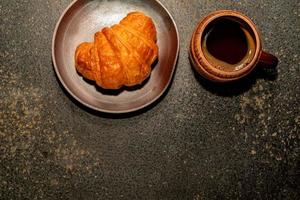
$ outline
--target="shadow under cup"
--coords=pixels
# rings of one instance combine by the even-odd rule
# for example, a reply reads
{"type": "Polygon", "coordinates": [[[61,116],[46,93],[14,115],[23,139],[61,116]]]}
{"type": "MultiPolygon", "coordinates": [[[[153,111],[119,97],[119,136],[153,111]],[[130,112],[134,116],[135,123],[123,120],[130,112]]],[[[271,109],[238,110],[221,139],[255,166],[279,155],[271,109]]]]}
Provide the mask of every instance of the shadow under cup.
{"type": "Polygon", "coordinates": [[[277,58],[269,54],[262,51],[261,37],[257,28],[251,19],[239,12],[228,10],[220,10],[212,13],[202,20],[197,27],[192,37],[190,51],[190,55],[192,63],[197,72],[206,78],[218,82],[227,82],[237,80],[247,75],[257,66],[258,62],[262,62],[270,65],[278,62],[277,58]]]}

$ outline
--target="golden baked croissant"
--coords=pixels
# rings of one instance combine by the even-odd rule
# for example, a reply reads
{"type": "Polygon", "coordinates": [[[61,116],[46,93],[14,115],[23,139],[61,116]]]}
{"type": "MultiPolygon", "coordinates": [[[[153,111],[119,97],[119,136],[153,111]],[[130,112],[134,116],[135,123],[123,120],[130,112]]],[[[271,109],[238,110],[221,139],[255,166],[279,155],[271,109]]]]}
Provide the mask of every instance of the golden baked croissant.
{"type": "Polygon", "coordinates": [[[84,42],[77,47],[75,55],[76,69],[85,78],[96,82],[97,85],[105,89],[119,89],[123,86],[134,86],[140,84],[151,75],[151,66],[158,56],[158,46],[156,45],[157,35],[156,29],[152,19],[139,12],[132,12],[127,15],[120,23],[109,28],[105,28],[95,34],[94,38],[94,42],[90,43],[84,42]]]}

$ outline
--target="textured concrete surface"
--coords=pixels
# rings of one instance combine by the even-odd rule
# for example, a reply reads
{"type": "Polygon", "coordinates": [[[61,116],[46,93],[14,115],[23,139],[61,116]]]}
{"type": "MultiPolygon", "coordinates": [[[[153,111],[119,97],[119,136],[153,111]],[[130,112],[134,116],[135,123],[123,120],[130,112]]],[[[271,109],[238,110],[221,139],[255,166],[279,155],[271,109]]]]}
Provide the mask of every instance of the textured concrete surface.
{"type": "Polygon", "coordinates": [[[51,39],[55,24],[63,10],[72,1],[68,0],[25,0],[21,1],[1,0],[0,5],[0,174],[0,199],[170,199],[299,199],[300,163],[299,155],[300,113],[300,2],[296,0],[283,1],[279,0],[236,1],[190,0],[177,1],[173,0],[161,0],[176,19],[181,37],[181,52],[174,80],[168,94],[156,105],[136,115],[115,117],[87,110],[75,103],[64,93],[55,76],[51,59],[51,39]],[[237,85],[217,86],[207,82],[196,76],[190,66],[187,52],[189,40],[195,25],[200,18],[212,11],[223,8],[234,9],[244,12],[256,22],[262,33],[265,49],[275,54],[281,60],[277,70],[258,70],[237,85]]]}

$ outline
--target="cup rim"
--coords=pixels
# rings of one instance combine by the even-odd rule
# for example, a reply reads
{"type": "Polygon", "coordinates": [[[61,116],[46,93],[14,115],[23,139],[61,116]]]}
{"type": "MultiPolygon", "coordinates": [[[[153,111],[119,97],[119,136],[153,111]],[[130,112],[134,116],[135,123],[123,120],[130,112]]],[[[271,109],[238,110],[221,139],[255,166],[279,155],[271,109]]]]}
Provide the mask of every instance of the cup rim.
{"type": "Polygon", "coordinates": [[[217,79],[220,81],[227,81],[239,79],[245,76],[251,72],[255,67],[259,60],[260,55],[262,51],[262,46],[260,34],[255,24],[250,18],[243,14],[237,11],[231,10],[220,10],[211,13],[199,22],[191,40],[191,53],[194,59],[194,62],[196,62],[198,67],[205,71],[206,75],[211,79],[217,79]],[[255,38],[256,45],[254,57],[248,65],[236,71],[229,71],[231,72],[221,70],[214,67],[211,64],[204,55],[201,44],[204,32],[208,25],[215,20],[223,17],[233,17],[237,18],[247,24],[251,29],[255,38]]]}

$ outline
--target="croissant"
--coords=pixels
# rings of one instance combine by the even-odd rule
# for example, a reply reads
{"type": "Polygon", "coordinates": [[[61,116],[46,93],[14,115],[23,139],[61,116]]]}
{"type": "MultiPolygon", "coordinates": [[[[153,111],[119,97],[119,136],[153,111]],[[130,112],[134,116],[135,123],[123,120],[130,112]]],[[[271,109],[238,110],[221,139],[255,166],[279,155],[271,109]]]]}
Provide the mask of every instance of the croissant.
{"type": "Polygon", "coordinates": [[[94,36],[94,42],[89,43],[85,42],[79,45],[76,50],[75,55],[76,70],[85,78],[92,81],[95,81],[98,86],[105,89],[119,89],[124,86],[134,86],[140,84],[150,76],[151,72],[151,66],[156,60],[158,56],[157,35],[156,29],[152,19],[139,12],[132,12],[127,15],[120,23],[109,28],[105,28],[98,32],[94,36]]]}

